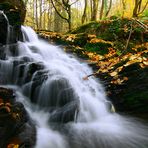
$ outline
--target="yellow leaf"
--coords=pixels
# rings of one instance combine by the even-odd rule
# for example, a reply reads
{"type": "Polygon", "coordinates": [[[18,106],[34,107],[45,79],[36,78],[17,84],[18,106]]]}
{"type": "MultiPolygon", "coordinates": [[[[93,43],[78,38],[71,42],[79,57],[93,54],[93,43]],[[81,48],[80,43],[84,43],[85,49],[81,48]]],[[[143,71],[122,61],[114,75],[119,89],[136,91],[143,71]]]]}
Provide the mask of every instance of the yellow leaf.
{"type": "Polygon", "coordinates": [[[113,77],[117,75],[118,73],[115,71],[109,74],[113,77]]]}
{"type": "Polygon", "coordinates": [[[10,144],[6,147],[9,148],[19,148],[19,145],[17,144],[10,144]]]}
{"type": "Polygon", "coordinates": [[[148,66],[148,61],[143,61],[143,64],[147,66],[148,66]]]}

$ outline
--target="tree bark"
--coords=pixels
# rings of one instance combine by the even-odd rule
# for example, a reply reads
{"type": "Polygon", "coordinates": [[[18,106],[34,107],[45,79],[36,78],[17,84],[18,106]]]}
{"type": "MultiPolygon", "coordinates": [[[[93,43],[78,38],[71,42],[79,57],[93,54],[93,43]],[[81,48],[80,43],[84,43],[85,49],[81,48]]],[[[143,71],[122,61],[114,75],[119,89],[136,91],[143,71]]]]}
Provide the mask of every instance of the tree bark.
{"type": "Polygon", "coordinates": [[[83,14],[82,19],[82,24],[84,24],[85,20],[86,22],[87,12],[88,0],[85,0],[85,5],[83,14]]]}
{"type": "Polygon", "coordinates": [[[141,9],[142,0],[135,0],[135,5],[133,11],[133,17],[138,17],[139,14],[141,9]]]}
{"type": "Polygon", "coordinates": [[[97,14],[98,8],[99,0],[92,0],[92,12],[91,21],[96,21],[97,19],[97,14]]]}
{"type": "Polygon", "coordinates": [[[107,17],[108,16],[112,6],[112,0],[110,0],[109,6],[107,11],[105,15],[107,17]]]}
{"type": "Polygon", "coordinates": [[[102,0],[101,8],[100,13],[100,21],[102,19],[104,10],[104,0],[102,0]]]}
{"type": "Polygon", "coordinates": [[[39,29],[38,18],[38,0],[36,0],[35,7],[36,8],[35,11],[36,11],[35,13],[36,17],[35,15],[36,25],[36,29],[38,30],[39,29]]]}
{"type": "Polygon", "coordinates": [[[55,2],[61,5],[64,9],[67,14],[67,17],[63,16],[58,10],[53,0],[51,0],[51,2],[54,8],[57,13],[62,19],[66,20],[67,24],[68,22],[68,27],[70,31],[72,27],[71,24],[71,7],[72,5],[73,4],[79,0],[77,0],[73,3],[71,4],[70,4],[69,0],[62,0],[62,3],[61,3],[57,0],[55,0],[55,2]]]}

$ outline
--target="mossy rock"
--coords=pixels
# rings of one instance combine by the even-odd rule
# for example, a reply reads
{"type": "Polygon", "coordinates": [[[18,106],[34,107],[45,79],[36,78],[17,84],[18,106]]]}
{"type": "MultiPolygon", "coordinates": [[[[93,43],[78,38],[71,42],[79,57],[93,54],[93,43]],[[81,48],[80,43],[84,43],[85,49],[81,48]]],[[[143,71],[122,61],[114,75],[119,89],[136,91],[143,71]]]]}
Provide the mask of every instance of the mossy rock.
{"type": "Polygon", "coordinates": [[[24,2],[21,0],[1,0],[0,3],[0,10],[3,10],[6,14],[7,15],[11,15],[11,19],[12,17],[13,19],[14,15],[19,14],[20,16],[20,22],[23,23],[25,18],[26,12],[26,8],[24,2]]]}
{"type": "Polygon", "coordinates": [[[109,89],[112,89],[112,93],[114,93],[113,100],[114,101],[116,105],[118,110],[120,111],[133,112],[133,113],[148,112],[148,105],[147,107],[148,99],[148,90],[147,92],[148,84],[148,78],[147,76],[148,72],[148,68],[141,68],[139,65],[139,63],[135,63],[124,68],[119,74],[120,76],[124,76],[128,78],[128,80],[122,85],[121,86],[117,85],[111,85],[113,86],[109,89]]]}

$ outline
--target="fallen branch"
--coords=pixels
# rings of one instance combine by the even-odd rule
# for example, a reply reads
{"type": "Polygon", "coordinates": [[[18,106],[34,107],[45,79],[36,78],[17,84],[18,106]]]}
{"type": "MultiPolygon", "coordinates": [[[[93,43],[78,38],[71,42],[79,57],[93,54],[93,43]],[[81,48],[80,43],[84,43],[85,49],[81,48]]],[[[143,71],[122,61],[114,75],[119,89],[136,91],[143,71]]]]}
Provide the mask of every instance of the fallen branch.
{"type": "Polygon", "coordinates": [[[148,26],[143,23],[140,21],[134,18],[132,18],[138,25],[147,31],[148,31],[148,26]]]}
{"type": "MultiPolygon", "coordinates": [[[[83,80],[88,80],[88,78],[92,76],[97,76],[95,75],[99,74],[99,70],[91,74],[84,77],[83,76],[83,80]]],[[[110,66],[112,62],[108,63],[110,64],[105,65],[104,69],[110,66]]]]}

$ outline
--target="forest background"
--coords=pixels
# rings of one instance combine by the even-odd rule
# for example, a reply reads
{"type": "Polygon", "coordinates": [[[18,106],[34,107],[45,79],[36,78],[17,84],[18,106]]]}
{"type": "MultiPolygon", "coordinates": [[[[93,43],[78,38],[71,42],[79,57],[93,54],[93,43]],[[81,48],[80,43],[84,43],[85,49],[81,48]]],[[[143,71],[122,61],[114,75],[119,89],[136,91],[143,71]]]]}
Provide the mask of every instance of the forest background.
{"type": "Polygon", "coordinates": [[[25,3],[27,7],[27,13],[25,23],[25,25],[31,26],[33,28],[37,30],[45,30],[57,32],[65,32],[72,29],[76,28],[81,25],[88,22],[93,21],[105,20],[110,18],[114,16],[119,17],[127,17],[129,18],[134,17],[138,18],[145,19],[148,17],[148,0],[24,0],[25,3]]]}

